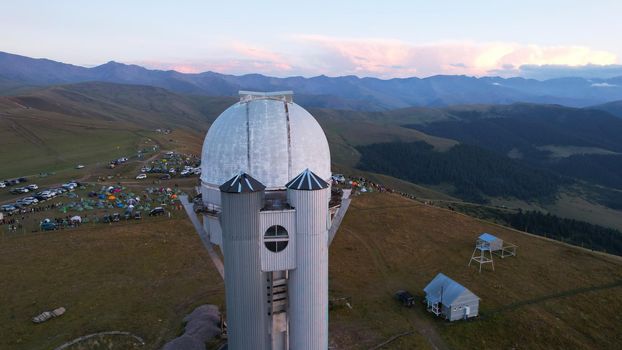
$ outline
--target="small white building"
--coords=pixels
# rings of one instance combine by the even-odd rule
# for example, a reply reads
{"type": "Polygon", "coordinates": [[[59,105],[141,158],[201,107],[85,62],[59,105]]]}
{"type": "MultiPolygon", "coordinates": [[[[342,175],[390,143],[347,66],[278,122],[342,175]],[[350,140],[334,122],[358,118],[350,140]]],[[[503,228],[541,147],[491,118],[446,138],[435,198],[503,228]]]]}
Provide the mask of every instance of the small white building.
{"type": "Polygon", "coordinates": [[[463,286],[442,273],[440,273],[424,288],[427,310],[450,321],[454,321],[478,316],[480,298],[463,286]]]}

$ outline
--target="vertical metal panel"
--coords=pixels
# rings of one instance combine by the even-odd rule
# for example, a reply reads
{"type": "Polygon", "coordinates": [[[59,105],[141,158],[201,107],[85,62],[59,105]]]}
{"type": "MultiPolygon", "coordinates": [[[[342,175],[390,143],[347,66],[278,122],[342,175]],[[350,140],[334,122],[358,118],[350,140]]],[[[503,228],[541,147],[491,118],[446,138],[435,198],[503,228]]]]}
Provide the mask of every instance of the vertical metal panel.
{"type": "Polygon", "coordinates": [[[222,193],[222,212],[221,216],[225,271],[225,281],[228,330],[228,348],[233,350],[262,349],[270,349],[270,334],[271,320],[268,314],[267,290],[267,275],[261,271],[261,266],[259,246],[260,240],[260,227],[259,212],[263,203],[262,192],[235,194],[222,193]]]}
{"type": "Polygon", "coordinates": [[[201,165],[202,169],[201,178],[202,181],[214,185],[220,185],[240,171],[248,171],[247,166],[248,139],[247,138],[247,121],[246,104],[236,103],[223,112],[212,124],[209,129],[203,144],[201,165]]]}
{"type": "Polygon", "coordinates": [[[207,226],[206,231],[209,234],[210,242],[217,245],[222,246],[222,231],[219,217],[214,215],[204,215],[204,222],[207,226]]]}
{"type": "MultiPolygon", "coordinates": [[[[249,113],[249,135],[248,139],[250,155],[250,164],[248,171],[251,175],[263,183],[267,178],[269,182],[267,186],[272,187],[275,175],[281,178],[289,179],[288,160],[288,149],[287,118],[283,103],[278,101],[262,99],[264,100],[255,100],[248,103],[249,113]]],[[[277,186],[283,186],[287,181],[277,184],[277,186]]]]}
{"type": "Polygon", "coordinates": [[[296,264],[296,217],[295,210],[284,210],[276,211],[271,210],[269,211],[262,211],[260,214],[261,249],[261,262],[263,271],[275,271],[286,270],[295,268],[296,264]],[[275,253],[267,249],[263,242],[263,238],[264,234],[268,228],[275,225],[283,226],[288,231],[289,239],[287,247],[281,252],[275,253]]]}
{"type": "Polygon", "coordinates": [[[330,196],[330,187],[322,190],[307,191],[287,190],[288,202],[297,210],[296,221],[296,228],[298,233],[306,232],[316,234],[322,231],[326,231],[330,224],[330,219],[328,207],[330,196]]]}
{"type": "Polygon", "coordinates": [[[201,188],[202,199],[205,206],[211,209],[215,206],[220,208],[221,202],[220,191],[218,187],[212,186],[203,182],[201,188]]]}
{"type": "Polygon", "coordinates": [[[304,108],[294,103],[288,104],[288,110],[290,126],[290,135],[292,142],[291,153],[292,167],[290,170],[290,179],[308,168],[324,180],[329,181],[331,177],[331,166],[329,145],[323,130],[319,123],[304,108]]]}
{"type": "Polygon", "coordinates": [[[296,221],[297,257],[296,268],[290,272],[289,288],[290,314],[290,349],[320,349],[324,350],[328,348],[328,231],[327,233],[329,188],[312,191],[304,191],[288,190],[289,203],[296,208],[296,221]]]}

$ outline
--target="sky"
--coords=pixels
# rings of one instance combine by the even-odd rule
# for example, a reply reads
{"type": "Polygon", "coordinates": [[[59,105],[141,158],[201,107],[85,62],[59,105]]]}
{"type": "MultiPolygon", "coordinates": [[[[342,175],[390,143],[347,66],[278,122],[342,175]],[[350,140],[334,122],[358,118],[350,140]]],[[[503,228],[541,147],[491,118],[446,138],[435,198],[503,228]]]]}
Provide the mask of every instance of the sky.
{"type": "Polygon", "coordinates": [[[154,69],[171,69],[188,73],[211,71],[233,74],[259,73],[278,77],[327,75],[389,78],[446,74],[462,74],[474,76],[520,76],[541,79],[563,76],[609,77],[622,75],[622,0],[565,1],[547,0],[392,1],[210,1],[206,0],[150,1],[6,0],[0,4],[0,51],[85,66],[95,66],[112,60],[154,69]]]}

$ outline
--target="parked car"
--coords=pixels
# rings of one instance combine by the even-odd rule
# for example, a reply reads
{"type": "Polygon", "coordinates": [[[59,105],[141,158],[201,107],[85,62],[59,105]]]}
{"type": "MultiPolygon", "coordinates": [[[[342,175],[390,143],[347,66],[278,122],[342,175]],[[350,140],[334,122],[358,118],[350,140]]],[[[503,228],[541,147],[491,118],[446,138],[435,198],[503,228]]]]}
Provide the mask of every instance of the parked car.
{"type": "Polygon", "coordinates": [[[85,166],[81,164],[78,164],[76,167],[76,169],[83,169],[85,166]]]}
{"type": "Polygon", "coordinates": [[[36,198],[32,197],[26,197],[16,201],[22,203],[26,205],[30,205],[38,203],[38,201],[36,198]]]}
{"type": "Polygon", "coordinates": [[[40,225],[41,230],[47,231],[56,230],[57,228],[56,224],[49,219],[46,219],[42,221],[40,225]]]}
{"type": "Polygon", "coordinates": [[[67,190],[74,190],[77,186],[77,184],[73,182],[69,182],[62,185],[62,189],[63,188],[67,190]]]}
{"type": "Polygon", "coordinates": [[[14,203],[11,203],[11,205],[13,205],[17,209],[21,209],[27,207],[27,205],[22,202],[19,200],[14,203]]]}
{"type": "Polygon", "coordinates": [[[162,176],[159,178],[162,180],[169,180],[171,179],[171,175],[170,174],[166,174],[162,176]]]}
{"type": "Polygon", "coordinates": [[[28,189],[31,190],[37,190],[39,188],[38,185],[34,184],[31,184],[25,187],[28,189]]]}
{"type": "Polygon", "coordinates": [[[0,181],[0,188],[5,188],[6,186],[5,182],[4,181],[0,181]]]}
{"type": "Polygon", "coordinates": [[[115,222],[119,222],[121,217],[119,213],[113,213],[112,216],[112,221],[115,222]]]}
{"type": "Polygon", "coordinates": [[[23,182],[28,182],[28,179],[25,177],[20,177],[17,179],[20,183],[23,182]]]}
{"type": "Polygon", "coordinates": [[[346,181],[344,175],[340,174],[333,174],[332,178],[335,182],[342,183],[346,181]]]}
{"type": "Polygon", "coordinates": [[[155,216],[164,215],[165,211],[164,208],[160,207],[156,207],[149,212],[149,216],[155,216]]]}
{"type": "Polygon", "coordinates": [[[32,203],[22,200],[24,199],[19,199],[21,200],[17,200],[14,205],[19,209],[24,208],[30,205],[32,203]]]}
{"type": "Polygon", "coordinates": [[[137,177],[136,175],[136,179],[140,180],[148,178],[147,177],[147,175],[143,173],[139,174],[137,177]]]}
{"type": "Polygon", "coordinates": [[[102,218],[102,222],[105,223],[111,223],[112,221],[112,216],[108,215],[104,215],[102,218]]]}
{"type": "Polygon", "coordinates": [[[19,194],[28,193],[29,191],[29,189],[22,187],[18,187],[20,188],[15,188],[10,191],[11,193],[15,194],[19,194]]]}
{"type": "Polygon", "coordinates": [[[133,215],[133,214],[132,210],[129,209],[125,211],[123,217],[125,220],[129,220],[132,219],[133,215]]]}
{"type": "Polygon", "coordinates": [[[0,210],[4,212],[11,212],[17,210],[17,208],[13,205],[9,204],[5,204],[5,205],[0,206],[0,210]]]}
{"type": "Polygon", "coordinates": [[[407,291],[403,290],[398,290],[395,294],[395,298],[400,302],[401,302],[403,306],[410,307],[414,306],[415,300],[415,299],[413,295],[407,291]]]}
{"type": "Polygon", "coordinates": [[[134,212],[134,219],[137,220],[143,219],[142,218],[141,214],[138,210],[135,214],[134,212]]]}

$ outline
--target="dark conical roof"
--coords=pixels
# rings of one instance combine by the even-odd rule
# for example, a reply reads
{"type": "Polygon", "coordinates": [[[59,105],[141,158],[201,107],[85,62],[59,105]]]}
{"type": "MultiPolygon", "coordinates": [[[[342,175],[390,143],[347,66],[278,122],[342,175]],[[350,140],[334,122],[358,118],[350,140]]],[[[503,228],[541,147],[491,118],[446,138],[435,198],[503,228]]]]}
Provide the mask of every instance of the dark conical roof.
{"type": "Polygon", "coordinates": [[[262,191],[266,188],[262,183],[245,173],[241,172],[241,173],[235,176],[220,186],[219,188],[221,192],[232,193],[250,193],[255,192],[262,191]]]}
{"type": "Polygon", "coordinates": [[[316,190],[328,188],[329,184],[317,175],[308,169],[306,169],[301,173],[285,185],[288,189],[299,190],[316,190]]]}

